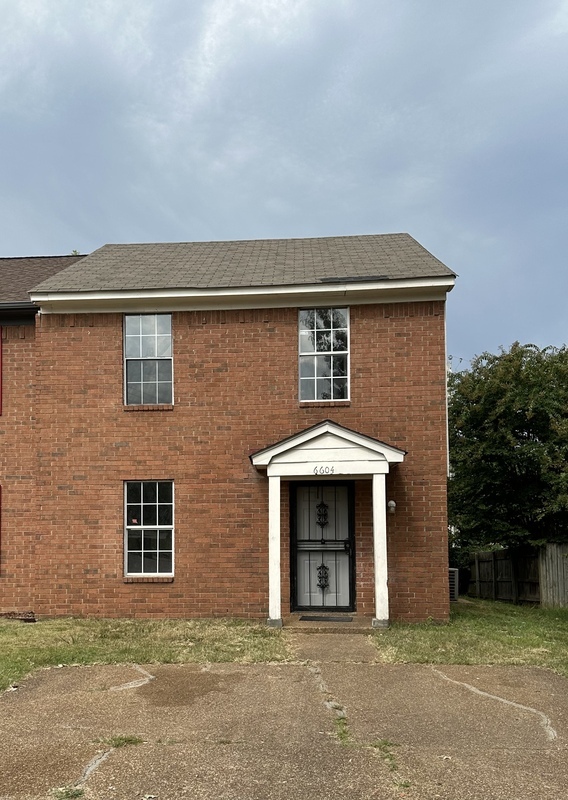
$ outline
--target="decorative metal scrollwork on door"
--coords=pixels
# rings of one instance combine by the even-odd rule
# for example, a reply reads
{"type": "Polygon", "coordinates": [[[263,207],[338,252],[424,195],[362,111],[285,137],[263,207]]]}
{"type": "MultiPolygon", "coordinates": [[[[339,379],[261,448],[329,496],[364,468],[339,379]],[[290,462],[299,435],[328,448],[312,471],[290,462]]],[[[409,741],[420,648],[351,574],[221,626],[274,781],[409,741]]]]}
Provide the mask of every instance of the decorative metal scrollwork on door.
{"type": "MultiPolygon", "coordinates": [[[[321,530],[321,541],[322,547],[325,543],[324,530],[329,524],[329,506],[322,498],[316,506],[316,524],[321,530]]],[[[329,568],[322,562],[317,568],[317,586],[322,592],[329,588],[329,568]]]]}
{"type": "Polygon", "coordinates": [[[329,569],[326,565],[322,563],[317,569],[318,582],[317,587],[323,590],[329,588],[329,569]]]}
{"type": "Polygon", "coordinates": [[[316,523],[322,530],[323,535],[323,529],[328,525],[329,521],[329,506],[322,500],[316,507],[316,523]]]}

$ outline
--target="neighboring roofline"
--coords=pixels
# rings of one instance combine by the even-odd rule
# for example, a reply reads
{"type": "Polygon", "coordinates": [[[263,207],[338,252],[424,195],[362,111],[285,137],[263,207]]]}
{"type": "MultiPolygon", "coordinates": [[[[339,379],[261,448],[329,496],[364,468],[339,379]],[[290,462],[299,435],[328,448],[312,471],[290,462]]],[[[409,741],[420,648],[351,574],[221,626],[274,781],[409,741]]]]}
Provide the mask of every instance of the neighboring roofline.
{"type": "Polygon", "coordinates": [[[31,301],[12,301],[6,302],[0,301],[0,311],[17,310],[33,310],[37,311],[37,304],[31,301]]]}
{"type": "Polygon", "coordinates": [[[68,254],[44,255],[10,256],[0,256],[0,261],[29,260],[44,259],[48,260],[62,258],[74,258],[78,259],[85,258],[90,254],[70,253],[72,254],[67,253],[68,254]]]}
{"type": "Polygon", "coordinates": [[[258,308],[295,306],[313,303],[328,304],[365,304],[381,302],[401,302],[427,300],[443,300],[456,283],[453,275],[424,278],[348,281],[269,286],[206,288],[125,290],[101,291],[30,291],[31,301],[39,305],[42,313],[75,313],[131,311],[182,310],[219,310],[235,308],[258,308]]]}
{"type": "Polygon", "coordinates": [[[10,302],[0,302],[0,326],[6,326],[26,325],[33,324],[35,316],[38,312],[38,306],[30,302],[20,301],[12,301],[10,302]]]}
{"type": "Polygon", "coordinates": [[[67,254],[55,256],[0,256],[0,309],[7,310],[27,310],[32,309],[37,313],[38,307],[29,298],[29,291],[75,263],[84,259],[84,255],[67,254]]]}

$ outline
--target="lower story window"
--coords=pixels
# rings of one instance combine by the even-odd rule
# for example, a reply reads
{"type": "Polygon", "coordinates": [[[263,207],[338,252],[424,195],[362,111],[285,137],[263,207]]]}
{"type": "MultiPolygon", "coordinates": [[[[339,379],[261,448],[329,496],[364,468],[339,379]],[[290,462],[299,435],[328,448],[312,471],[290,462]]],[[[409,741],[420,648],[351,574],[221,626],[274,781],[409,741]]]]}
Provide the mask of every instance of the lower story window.
{"type": "Polygon", "coordinates": [[[139,576],[173,575],[174,530],[173,525],[173,481],[126,481],[125,489],[125,574],[139,576]]]}

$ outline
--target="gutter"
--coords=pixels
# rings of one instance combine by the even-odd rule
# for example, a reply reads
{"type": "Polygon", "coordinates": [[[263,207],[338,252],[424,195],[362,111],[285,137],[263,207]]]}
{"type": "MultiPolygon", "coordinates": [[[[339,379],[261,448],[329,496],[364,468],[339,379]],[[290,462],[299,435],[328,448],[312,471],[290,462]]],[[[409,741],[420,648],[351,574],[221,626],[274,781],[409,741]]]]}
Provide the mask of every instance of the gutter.
{"type": "Polygon", "coordinates": [[[131,289],[127,290],[90,290],[34,291],[30,293],[32,300],[40,306],[42,315],[52,313],[127,312],[135,309],[141,312],[155,312],[162,309],[174,310],[217,310],[286,307],[299,307],[312,304],[331,305],[336,303],[357,304],[445,299],[446,293],[452,289],[455,283],[454,275],[440,277],[396,280],[372,279],[350,280],[334,283],[323,281],[317,283],[252,287],[131,289]]]}

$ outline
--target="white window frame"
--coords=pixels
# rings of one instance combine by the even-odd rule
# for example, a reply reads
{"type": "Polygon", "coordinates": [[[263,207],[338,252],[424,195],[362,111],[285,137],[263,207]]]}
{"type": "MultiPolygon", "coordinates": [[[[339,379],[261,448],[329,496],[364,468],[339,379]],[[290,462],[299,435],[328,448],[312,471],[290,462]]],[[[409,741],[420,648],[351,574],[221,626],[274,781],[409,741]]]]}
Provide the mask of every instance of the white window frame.
{"type": "Polygon", "coordinates": [[[157,314],[125,314],[123,320],[123,391],[124,405],[132,406],[143,405],[174,405],[174,380],[172,318],[171,313],[157,314]],[[158,400],[159,383],[156,379],[156,402],[146,402],[143,397],[143,390],[144,382],[140,380],[141,390],[141,397],[140,402],[129,401],[128,392],[128,363],[140,362],[142,371],[144,362],[155,362],[157,371],[159,363],[170,362],[170,398],[168,402],[158,400]],[[142,328],[142,318],[154,320],[154,334],[135,333],[131,334],[127,332],[129,319],[140,319],[140,328],[142,328]],[[158,317],[169,317],[169,334],[158,334],[158,317]],[[169,355],[158,355],[158,340],[169,336],[169,355]],[[143,355],[143,338],[155,340],[154,355],[143,355]],[[137,355],[130,355],[130,339],[134,340],[138,339],[140,347],[137,355]]]}
{"type": "MultiPolygon", "coordinates": [[[[175,569],[175,491],[174,480],[132,480],[124,481],[124,577],[142,578],[147,577],[173,577],[175,569]],[[145,531],[150,533],[155,531],[157,535],[157,541],[156,554],[160,553],[159,541],[161,532],[169,531],[171,535],[171,570],[159,571],[159,558],[156,572],[130,572],[128,568],[129,564],[129,553],[140,552],[142,557],[142,566],[144,566],[144,541],[145,531]],[[156,483],[156,503],[143,503],[143,484],[156,483]],[[171,485],[171,503],[158,503],[158,487],[160,483],[171,485]],[[128,503],[128,486],[140,483],[141,493],[141,503],[128,503]],[[171,524],[158,524],[159,505],[171,506],[171,524]],[[156,507],[156,524],[144,524],[144,505],[156,507]],[[141,547],[140,551],[129,548],[129,532],[141,533],[141,547]],[[140,520],[137,516],[135,521],[129,520],[129,516],[133,507],[140,505],[140,520]]],[[[170,552],[170,549],[163,552],[170,552]]]]}
{"type": "MultiPolygon", "coordinates": [[[[305,308],[299,309],[298,320],[298,395],[300,403],[325,403],[346,402],[350,400],[350,311],[349,307],[332,306],[334,307],[320,306],[321,307],[305,308]],[[346,379],[346,396],[339,398],[333,396],[333,367],[331,376],[332,398],[315,398],[306,399],[302,397],[302,382],[314,380],[314,394],[317,395],[317,383],[316,376],[312,377],[302,376],[302,358],[322,356],[335,356],[346,356],[347,365],[345,375],[337,376],[346,379]],[[308,349],[302,349],[302,331],[309,330],[301,327],[301,314],[307,312],[313,312],[315,316],[319,310],[340,311],[346,315],[346,328],[338,328],[338,330],[346,330],[346,350],[334,350],[333,345],[333,337],[331,337],[330,349],[326,350],[308,349]]],[[[329,330],[334,331],[333,324],[329,330]]]]}

